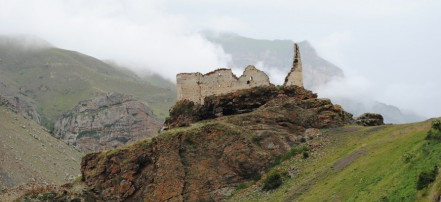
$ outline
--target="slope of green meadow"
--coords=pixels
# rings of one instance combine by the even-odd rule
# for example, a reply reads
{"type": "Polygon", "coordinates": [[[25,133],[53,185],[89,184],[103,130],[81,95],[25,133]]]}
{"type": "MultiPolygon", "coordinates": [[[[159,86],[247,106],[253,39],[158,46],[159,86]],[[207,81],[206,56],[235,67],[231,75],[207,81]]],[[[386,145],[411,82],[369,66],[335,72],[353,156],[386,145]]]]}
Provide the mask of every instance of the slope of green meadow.
{"type": "Polygon", "coordinates": [[[253,185],[237,191],[230,200],[235,201],[432,201],[437,200],[441,192],[441,181],[439,177],[427,187],[420,190],[417,189],[417,182],[420,174],[425,171],[431,171],[441,163],[441,140],[426,140],[427,132],[431,125],[431,121],[424,122],[401,125],[390,125],[370,127],[350,126],[340,128],[321,130],[322,136],[307,141],[311,148],[317,148],[310,151],[309,158],[305,159],[300,156],[291,158],[272,168],[269,172],[294,173],[292,177],[284,176],[282,185],[274,190],[268,191],[259,190],[263,180],[258,181],[253,185]]]}

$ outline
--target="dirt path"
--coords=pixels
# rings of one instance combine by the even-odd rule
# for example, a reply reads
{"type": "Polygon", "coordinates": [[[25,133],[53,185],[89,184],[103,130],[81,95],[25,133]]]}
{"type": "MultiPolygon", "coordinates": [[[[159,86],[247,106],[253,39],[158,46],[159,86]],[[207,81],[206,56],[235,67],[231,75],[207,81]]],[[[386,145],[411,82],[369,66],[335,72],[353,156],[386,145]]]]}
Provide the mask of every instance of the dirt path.
{"type": "Polygon", "coordinates": [[[328,175],[328,171],[332,171],[330,170],[337,171],[342,169],[353,162],[355,160],[362,156],[366,151],[364,147],[366,145],[363,145],[363,147],[338,160],[331,167],[331,169],[327,168],[324,168],[317,172],[317,173],[314,177],[298,187],[293,193],[283,201],[286,202],[295,201],[298,197],[302,195],[303,192],[307,191],[312,184],[319,181],[319,180],[324,178],[328,175]]]}
{"type": "Polygon", "coordinates": [[[353,162],[355,160],[361,156],[365,153],[365,148],[360,148],[362,149],[357,150],[346,156],[340,159],[332,165],[333,170],[340,170],[342,169],[353,162]]]}

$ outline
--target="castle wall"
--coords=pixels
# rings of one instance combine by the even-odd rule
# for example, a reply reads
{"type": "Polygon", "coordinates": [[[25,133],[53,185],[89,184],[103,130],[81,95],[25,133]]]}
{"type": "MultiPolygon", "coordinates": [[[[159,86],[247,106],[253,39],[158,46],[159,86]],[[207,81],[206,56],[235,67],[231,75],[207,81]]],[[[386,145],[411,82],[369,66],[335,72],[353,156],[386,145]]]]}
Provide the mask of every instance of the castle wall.
{"type": "Polygon", "coordinates": [[[284,87],[285,86],[295,85],[303,87],[303,80],[302,69],[302,65],[299,47],[298,48],[298,44],[294,44],[294,50],[295,52],[293,62],[293,66],[285,79],[284,87]]]}
{"type": "MultiPolygon", "coordinates": [[[[205,97],[213,95],[219,95],[228,93],[243,89],[247,89],[258,86],[266,86],[271,85],[269,78],[264,72],[257,69],[253,66],[248,66],[244,71],[243,75],[238,78],[233,74],[231,69],[218,69],[207,74],[195,73],[182,73],[177,75],[177,99],[182,100],[186,99],[200,104],[204,102],[205,97]]],[[[297,44],[293,45],[295,51],[293,65],[285,80],[284,86],[294,85],[303,86],[302,67],[299,48],[297,44]]]]}
{"type": "Polygon", "coordinates": [[[265,86],[270,85],[269,78],[264,72],[257,69],[253,66],[248,66],[245,70],[242,76],[238,78],[233,74],[231,69],[219,69],[204,75],[197,73],[182,73],[177,75],[177,92],[178,100],[186,99],[198,103],[203,103],[205,97],[212,95],[218,95],[233,92],[242,89],[246,89],[258,86],[265,86]]]}

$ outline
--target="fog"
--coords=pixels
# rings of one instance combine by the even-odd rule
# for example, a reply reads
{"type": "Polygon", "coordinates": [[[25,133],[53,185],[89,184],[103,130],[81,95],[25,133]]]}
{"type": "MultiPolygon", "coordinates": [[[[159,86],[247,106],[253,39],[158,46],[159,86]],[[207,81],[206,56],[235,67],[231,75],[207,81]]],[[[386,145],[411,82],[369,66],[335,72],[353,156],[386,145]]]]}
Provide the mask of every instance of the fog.
{"type": "MultiPolygon", "coordinates": [[[[318,90],[320,96],[346,96],[376,100],[418,113],[427,117],[441,116],[441,108],[437,101],[441,99],[441,94],[436,88],[441,85],[441,64],[439,48],[441,44],[441,29],[439,25],[441,20],[441,2],[430,0],[351,1],[347,0],[275,1],[254,0],[226,1],[215,0],[211,1],[191,0],[184,1],[98,0],[93,1],[77,0],[40,0],[0,0],[0,34],[30,34],[43,38],[55,46],[81,52],[102,59],[109,59],[137,70],[151,70],[173,81],[178,72],[207,72],[217,68],[225,67],[231,60],[231,56],[225,54],[221,47],[207,41],[198,33],[202,30],[226,31],[257,39],[288,39],[296,41],[309,40],[321,56],[343,69],[346,75],[344,79],[336,80],[318,90]]],[[[264,61],[256,65],[269,73],[274,84],[282,82],[285,74],[266,67],[264,61]]]]}

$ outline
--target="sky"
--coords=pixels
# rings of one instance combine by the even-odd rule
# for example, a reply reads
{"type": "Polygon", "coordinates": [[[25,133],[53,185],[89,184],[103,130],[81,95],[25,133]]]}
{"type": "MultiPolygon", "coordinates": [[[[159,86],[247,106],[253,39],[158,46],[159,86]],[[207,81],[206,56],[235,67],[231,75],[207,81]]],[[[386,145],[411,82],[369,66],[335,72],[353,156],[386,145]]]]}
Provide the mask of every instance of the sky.
{"type": "Polygon", "coordinates": [[[362,99],[367,98],[394,105],[406,110],[413,111],[427,117],[441,116],[441,94],[438,88],[441,84],[441,11],[441,0],[372,0],[368,1],[350,0],[275,0],[271,1],[255,0],[212,0],[208,1],[196,0],[163,0],[159,1],[133,0],[0,0],[0,34],[6,35],[23,34],[40,37],[61,48],[78,51],[102,59],[109,59],[138,71],[145,70],[155,72],[173,81],[179,72],[208,72],[216,68],[226,67],[231,58],[219,45],[213,44],[203,38],[198,32],[205,30],[236,33],[247,37],[261,39],[287,39],[295,41],[309,40],[322,57],[342,68],[346,75],[344,79],[336,80],[319,90],[319,96],[356,96],[362,99]]]}

